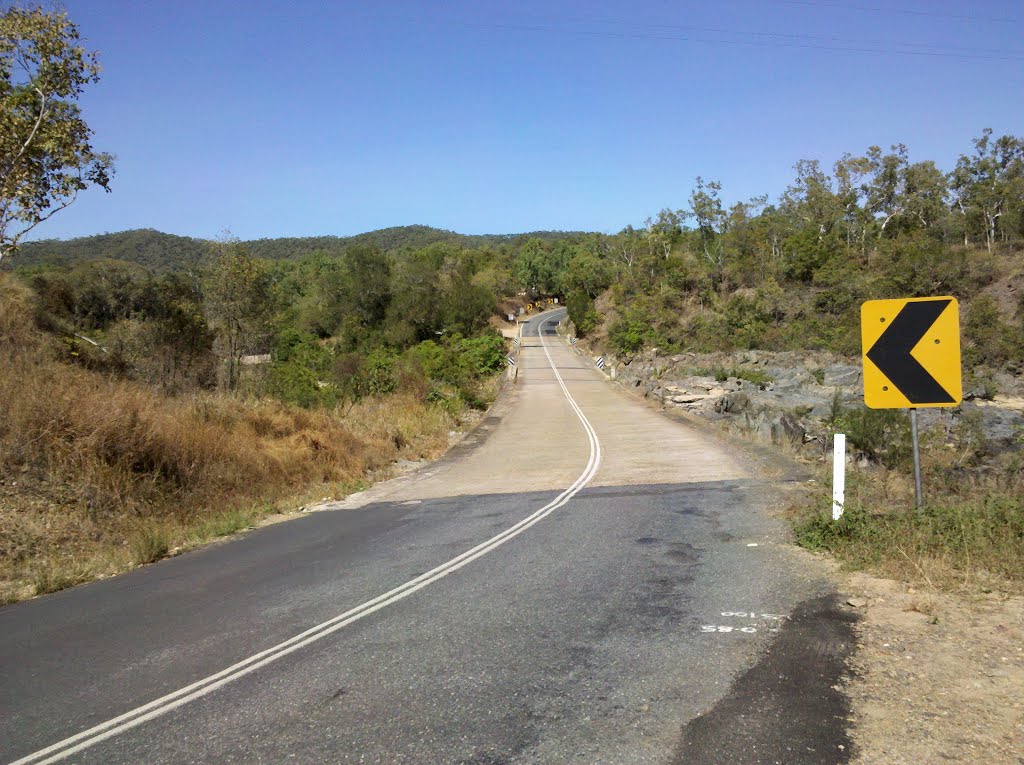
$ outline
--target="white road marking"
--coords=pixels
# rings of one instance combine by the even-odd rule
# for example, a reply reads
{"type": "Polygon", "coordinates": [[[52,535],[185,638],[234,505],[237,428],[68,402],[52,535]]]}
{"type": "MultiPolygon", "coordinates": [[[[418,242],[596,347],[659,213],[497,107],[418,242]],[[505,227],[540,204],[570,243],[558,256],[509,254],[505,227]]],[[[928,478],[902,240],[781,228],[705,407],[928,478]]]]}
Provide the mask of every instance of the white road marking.
{"type": "Polygon", "coordinates": [[[10,765],[46,765],[57,762],[204,696],[229,683],[329,635],[345,626],[398,601],[456,571],[515,537],[567,503],[592,480],[600,465],[601,446],[593,427],[569,392],[551,357],[543,336],[543,327],[551,318],[540,322],[540,341],[551,368],[564,394],[583,426],[589,442],[590,454],[586,467],[577,479],[551,502],[508,529],[445,563],[381,595],[301,633],[273,647],[253,655],[223,670],[121,715],[12,762],[10,765]]]}
{"type": "Polygon", "coordinates": [[[772,633],[780,633],[780,628],[771,623],[786,619],[786,615],[746,611],[726,611],[719,614],[725,618],[759,620],[763,621],[767,620],[771,626],[760,625],[760,627],[749,625],[738,626],[728,625],[701,625],[700,632],[706,634],[734,633],[753,634],[757,633],[759,629],[772,633]]]}
{"type": "Polygon", "coordinates": [[[737,627],[722,625],[704,625],[700,627],[702,633],[728,633],[737,632],[747,634],[753,634],[757,632],[757,628],[752,626],[737,627]]]}
{"type": "MultiPolygon", "coordinates": [[[[721,625],[702,625],[700,629],[701,633],[735,633],[754,634],[758,632],[759,627],[749,626],[741,626],[741,627],[721,625]]],[[[778,627],[761,628],[770,633],[778,633],[782,630],[778,627]]]]}

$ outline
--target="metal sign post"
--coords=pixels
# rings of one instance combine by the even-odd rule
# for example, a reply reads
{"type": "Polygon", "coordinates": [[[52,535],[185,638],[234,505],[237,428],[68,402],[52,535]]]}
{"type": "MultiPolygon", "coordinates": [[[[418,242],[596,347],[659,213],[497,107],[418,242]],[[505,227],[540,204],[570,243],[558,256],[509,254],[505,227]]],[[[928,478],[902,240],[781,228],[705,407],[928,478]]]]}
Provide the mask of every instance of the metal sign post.
{"type": "Polygon", "coordinates": [[[910,408],[911,428],[913,452],[915,487],[916,508],[919,512],[923,506],[923,498],[919,444],[917,408],[910,408]]]}
{"type": "Polygon", "coordinates": [[[865,405],[874,409],[908,408],[910,413],[914,466],[916,508],[919,512],[923,506],[923,498],[917,409],[923,407],[948,407],[960,405],[962,397],[961,363],[958,304],[955,298],[947,296],[867,301],[862,305],[861,316],[864,392],[865,405]]]}

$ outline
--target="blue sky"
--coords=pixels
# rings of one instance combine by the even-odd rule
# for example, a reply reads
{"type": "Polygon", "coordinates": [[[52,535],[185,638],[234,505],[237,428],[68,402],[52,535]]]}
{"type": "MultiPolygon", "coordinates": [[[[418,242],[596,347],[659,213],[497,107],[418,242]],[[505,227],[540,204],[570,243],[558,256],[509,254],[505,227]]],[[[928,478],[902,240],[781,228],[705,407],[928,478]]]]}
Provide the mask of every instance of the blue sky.
{"type": "Polygon", "coordinates": [[[830,166],[843,152],[861,153],[870,145],[908,144],[912,160],[932,159],[947,170],[984,127],[1019,136],[1024,130],[1024,10],[1018,0],[963,3],[944,0],[760,0],[592,2],[378,2],[169,0],[66,0],[67,9],[104,64],[103,78],[82,100],[98,146],[119,156],[112,194],[91,192],[36,231],[39,238],[59,238],[146,227],[189,236],[214,237],[227,230],[242,239],[323,234],[347,235],[383,227],[418,223],[469,233],[504,233],[544,229],[616,231],[669,207],[684,207],[695,177],[721,180],[726,201],[783,192],[799,158],[815,158],[830,166]]]}

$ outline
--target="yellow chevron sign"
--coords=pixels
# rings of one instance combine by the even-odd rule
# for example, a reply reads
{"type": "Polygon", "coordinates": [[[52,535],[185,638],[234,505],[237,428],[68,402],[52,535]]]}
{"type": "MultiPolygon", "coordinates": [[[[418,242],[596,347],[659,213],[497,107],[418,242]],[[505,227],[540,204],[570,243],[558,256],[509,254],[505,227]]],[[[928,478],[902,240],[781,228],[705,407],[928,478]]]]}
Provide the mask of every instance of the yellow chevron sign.
{"type": "Polygon", "coordinates": [[[938,297],[867,301],[862,305],[861,316],[864,392],[865,405],[874,409],[895,408],[942,407],[958,406],[962,398],[961,361],[958,303],[954,297],[938,297]]]}

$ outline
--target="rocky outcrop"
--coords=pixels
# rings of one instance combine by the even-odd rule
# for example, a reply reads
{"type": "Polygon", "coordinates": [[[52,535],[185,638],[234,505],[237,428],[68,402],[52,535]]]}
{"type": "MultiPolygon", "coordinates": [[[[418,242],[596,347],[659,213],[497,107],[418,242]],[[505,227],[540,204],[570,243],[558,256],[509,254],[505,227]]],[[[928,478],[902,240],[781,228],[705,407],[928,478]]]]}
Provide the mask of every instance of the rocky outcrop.
{"type": "MultiPolygon", "coordinates": [[[[859,361],[823,352],[778,352],[756,351],[708,354],[689,353],[664,355],[655,350],[626,357],[606,356],[606,369],[616,381],[660,402],[667,408],[685,410],[772,444],[794,444],[810,451],[823,449],[830,441],[831,422],[840,411],[863,406],[862,370],[859,361]]],[[[1024,398],[994,395],[985,385],[975,385],[965,392],[963,405],[957,410],[921,409],[922,427],[938,427],[950,432],[964,414],[976,411],[987,440],[1008,446],[1016,444],[1024,430],[1024,398]]],[[[1024,382],[1010,377],[999,382],[999,389],[1016,391],[1024,382]]]]}

